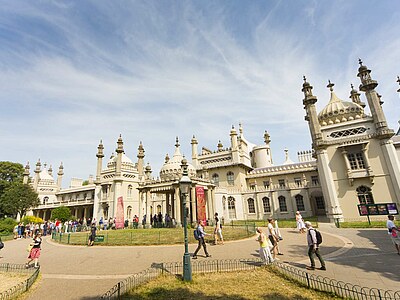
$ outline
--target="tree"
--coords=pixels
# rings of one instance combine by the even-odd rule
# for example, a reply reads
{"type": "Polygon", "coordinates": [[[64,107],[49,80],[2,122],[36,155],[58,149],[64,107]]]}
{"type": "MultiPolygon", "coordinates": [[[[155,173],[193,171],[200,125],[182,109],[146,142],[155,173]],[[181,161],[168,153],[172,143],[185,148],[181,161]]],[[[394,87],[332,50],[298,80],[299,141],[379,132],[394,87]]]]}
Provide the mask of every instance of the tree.
{"type": "Polygon", "coordinates": [[[64,222],[71,219],[72,217],[71,211],[68,207],[64,206],[60,206],[60,207],[53,209],[51,215],[53,220],[57,219],[63,222],[64,222]]]}
{"type": "Polygon", "coordinates": [[[13,182],[22,182],[24,170],[24,168],[22,164],[10,162],[8,161],[0,161],[0,196],[4,193],[5,189],[10,186],[13,182]]]}
{"type": "Polygon", "coordinates": [[[30,208],[38,206],[40,203],[38,195],[28,184],[24,184],[20,182],[12,182],[4,191],[0,198],[0,210],[5,214],[15,216],[19,213],[21,218],[23,217],[30,208]]]}

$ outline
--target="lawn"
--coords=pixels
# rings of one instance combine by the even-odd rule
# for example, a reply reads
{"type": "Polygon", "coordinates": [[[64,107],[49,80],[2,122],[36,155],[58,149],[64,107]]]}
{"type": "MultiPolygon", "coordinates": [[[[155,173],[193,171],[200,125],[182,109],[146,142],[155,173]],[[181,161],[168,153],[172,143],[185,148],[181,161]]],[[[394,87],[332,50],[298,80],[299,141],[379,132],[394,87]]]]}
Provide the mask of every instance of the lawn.
{"type": "Polygon", "coordinates": [[[371,224],[370,224],[366,221],[355,221],[353,222],[341,222],[340,224],[340,228],[387,228],[386,223],[386,221],[371,221],[371,224]]]}
{"type": "MultiPolygon", "coordinates": [[[[129,229],[115,230],[97,231],[97,236],[104,236],[104,241],[94,243],[97,245],[148,245],[171,244],[180,244],[184,242],[183,228],[156,228],[152,229],[129,229]]],[[[223,226],[223,232],[224,240],[227,241],[242,239],[252,236],[255,234],[253,225],[241,225],[239,226],[223,226]]],[[[89,232],[79,232],[68,234],[56,235],[54,240],[58,242],[75,245],[86,245],[89,237],[89,232]]],[[[188,233],[189,243],[197,243],[193,235],[193,229],[188,229],[188,233]]],[[[214,239],[213,235],[211,236],[206,236],[206,241],[213,241],[214,239]]],[[[213,227],[206,227],[206,232],[213,233],[213,227]]]]}
{"type": "Polygon", "coordinates": [[[122,299],[141,299],[145,300],[150,299],[161,300],[174,299],[178,300],[189,299],[203,300],[210,299],[244,300],[269,299],[283,300],[296,299],[338,299],[330,294],[310,290],[290,280],[281,277],[272,271],[267,267],[249,271],[220,273],[194,274],[192,283],[185,283],[180,279],[173,276],[162,276],[132,291],[127,295],[123,295],[122,299]]]}
{"type": "MultiPolygon", "coordinates": [[[[238,220],[236,221],[232,221],[229,223],[224,224],[227,226],[231,224],[237,225],[250,224],[255,224],[256,227],[267,227],[269,221],[265,220],[238,220]]],[[[294,219],[280,219],[279,218],[278,223],[279,228],[295,228],[297,227],[296,220],[294,219]]],[[[310,221],[316,229],[318,226],[318,217],[308,217],[303,220],[308,221],[310,221]]]]}
{"type": "Polygon", "coordinates": [[[20,273],[6,272],[0,272],[0,293],[8,290],[29,278],[31,274],[20,273]]]}

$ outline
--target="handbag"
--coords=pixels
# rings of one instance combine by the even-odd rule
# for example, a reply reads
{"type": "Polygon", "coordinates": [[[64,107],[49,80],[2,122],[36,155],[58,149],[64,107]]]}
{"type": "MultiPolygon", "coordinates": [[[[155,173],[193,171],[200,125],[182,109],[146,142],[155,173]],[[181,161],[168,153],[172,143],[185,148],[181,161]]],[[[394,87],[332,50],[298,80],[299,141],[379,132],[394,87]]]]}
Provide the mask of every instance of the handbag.
{"type": "Polygon", "coordinates": [[[34,245],[29,244],[26,249],[27,252],[30,252],[32,250],[33,246],[34,245]]]}

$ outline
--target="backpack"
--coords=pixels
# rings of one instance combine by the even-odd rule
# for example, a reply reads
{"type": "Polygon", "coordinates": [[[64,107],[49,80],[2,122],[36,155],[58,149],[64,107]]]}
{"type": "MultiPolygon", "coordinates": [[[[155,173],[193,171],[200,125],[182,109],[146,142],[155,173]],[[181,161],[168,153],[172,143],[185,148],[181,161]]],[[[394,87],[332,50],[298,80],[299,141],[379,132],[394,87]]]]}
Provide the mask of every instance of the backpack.
{"type": "Polygon", "coordinates": [[[322,242],[322,236],[320,232],[313,228],[314,232],[315,230],[316,235],[317,245],[320,245],[322,242]]]}
{"type": "Polygon", "coordinates": [[[197,240],[200,240],[200,233],[197,228],[196,228],[193,233],[194,234],[194,238],[197,240]]]}

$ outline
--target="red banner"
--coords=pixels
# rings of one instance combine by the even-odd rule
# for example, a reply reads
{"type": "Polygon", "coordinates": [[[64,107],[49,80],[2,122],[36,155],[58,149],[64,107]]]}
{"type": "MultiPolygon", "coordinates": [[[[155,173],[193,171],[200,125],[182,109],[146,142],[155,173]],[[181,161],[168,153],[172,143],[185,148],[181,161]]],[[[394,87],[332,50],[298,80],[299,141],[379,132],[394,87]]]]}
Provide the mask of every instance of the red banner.
{"type": "Polygon", "coordinates": [[[206,221],[206,203],[205,198],[204,187],[200,186],[196,186],[195,191],[196,189],[196,197],[197,215],[197,220],[199,221],[201,220],[206,221]]]}
{"type": "Polygon", "coordinates": [[[116,218],[116,229],[120,229],[124,228],[124,212],[123,197],[121,196],[122,197],[118,197],[117,207],[116,218]]]}

